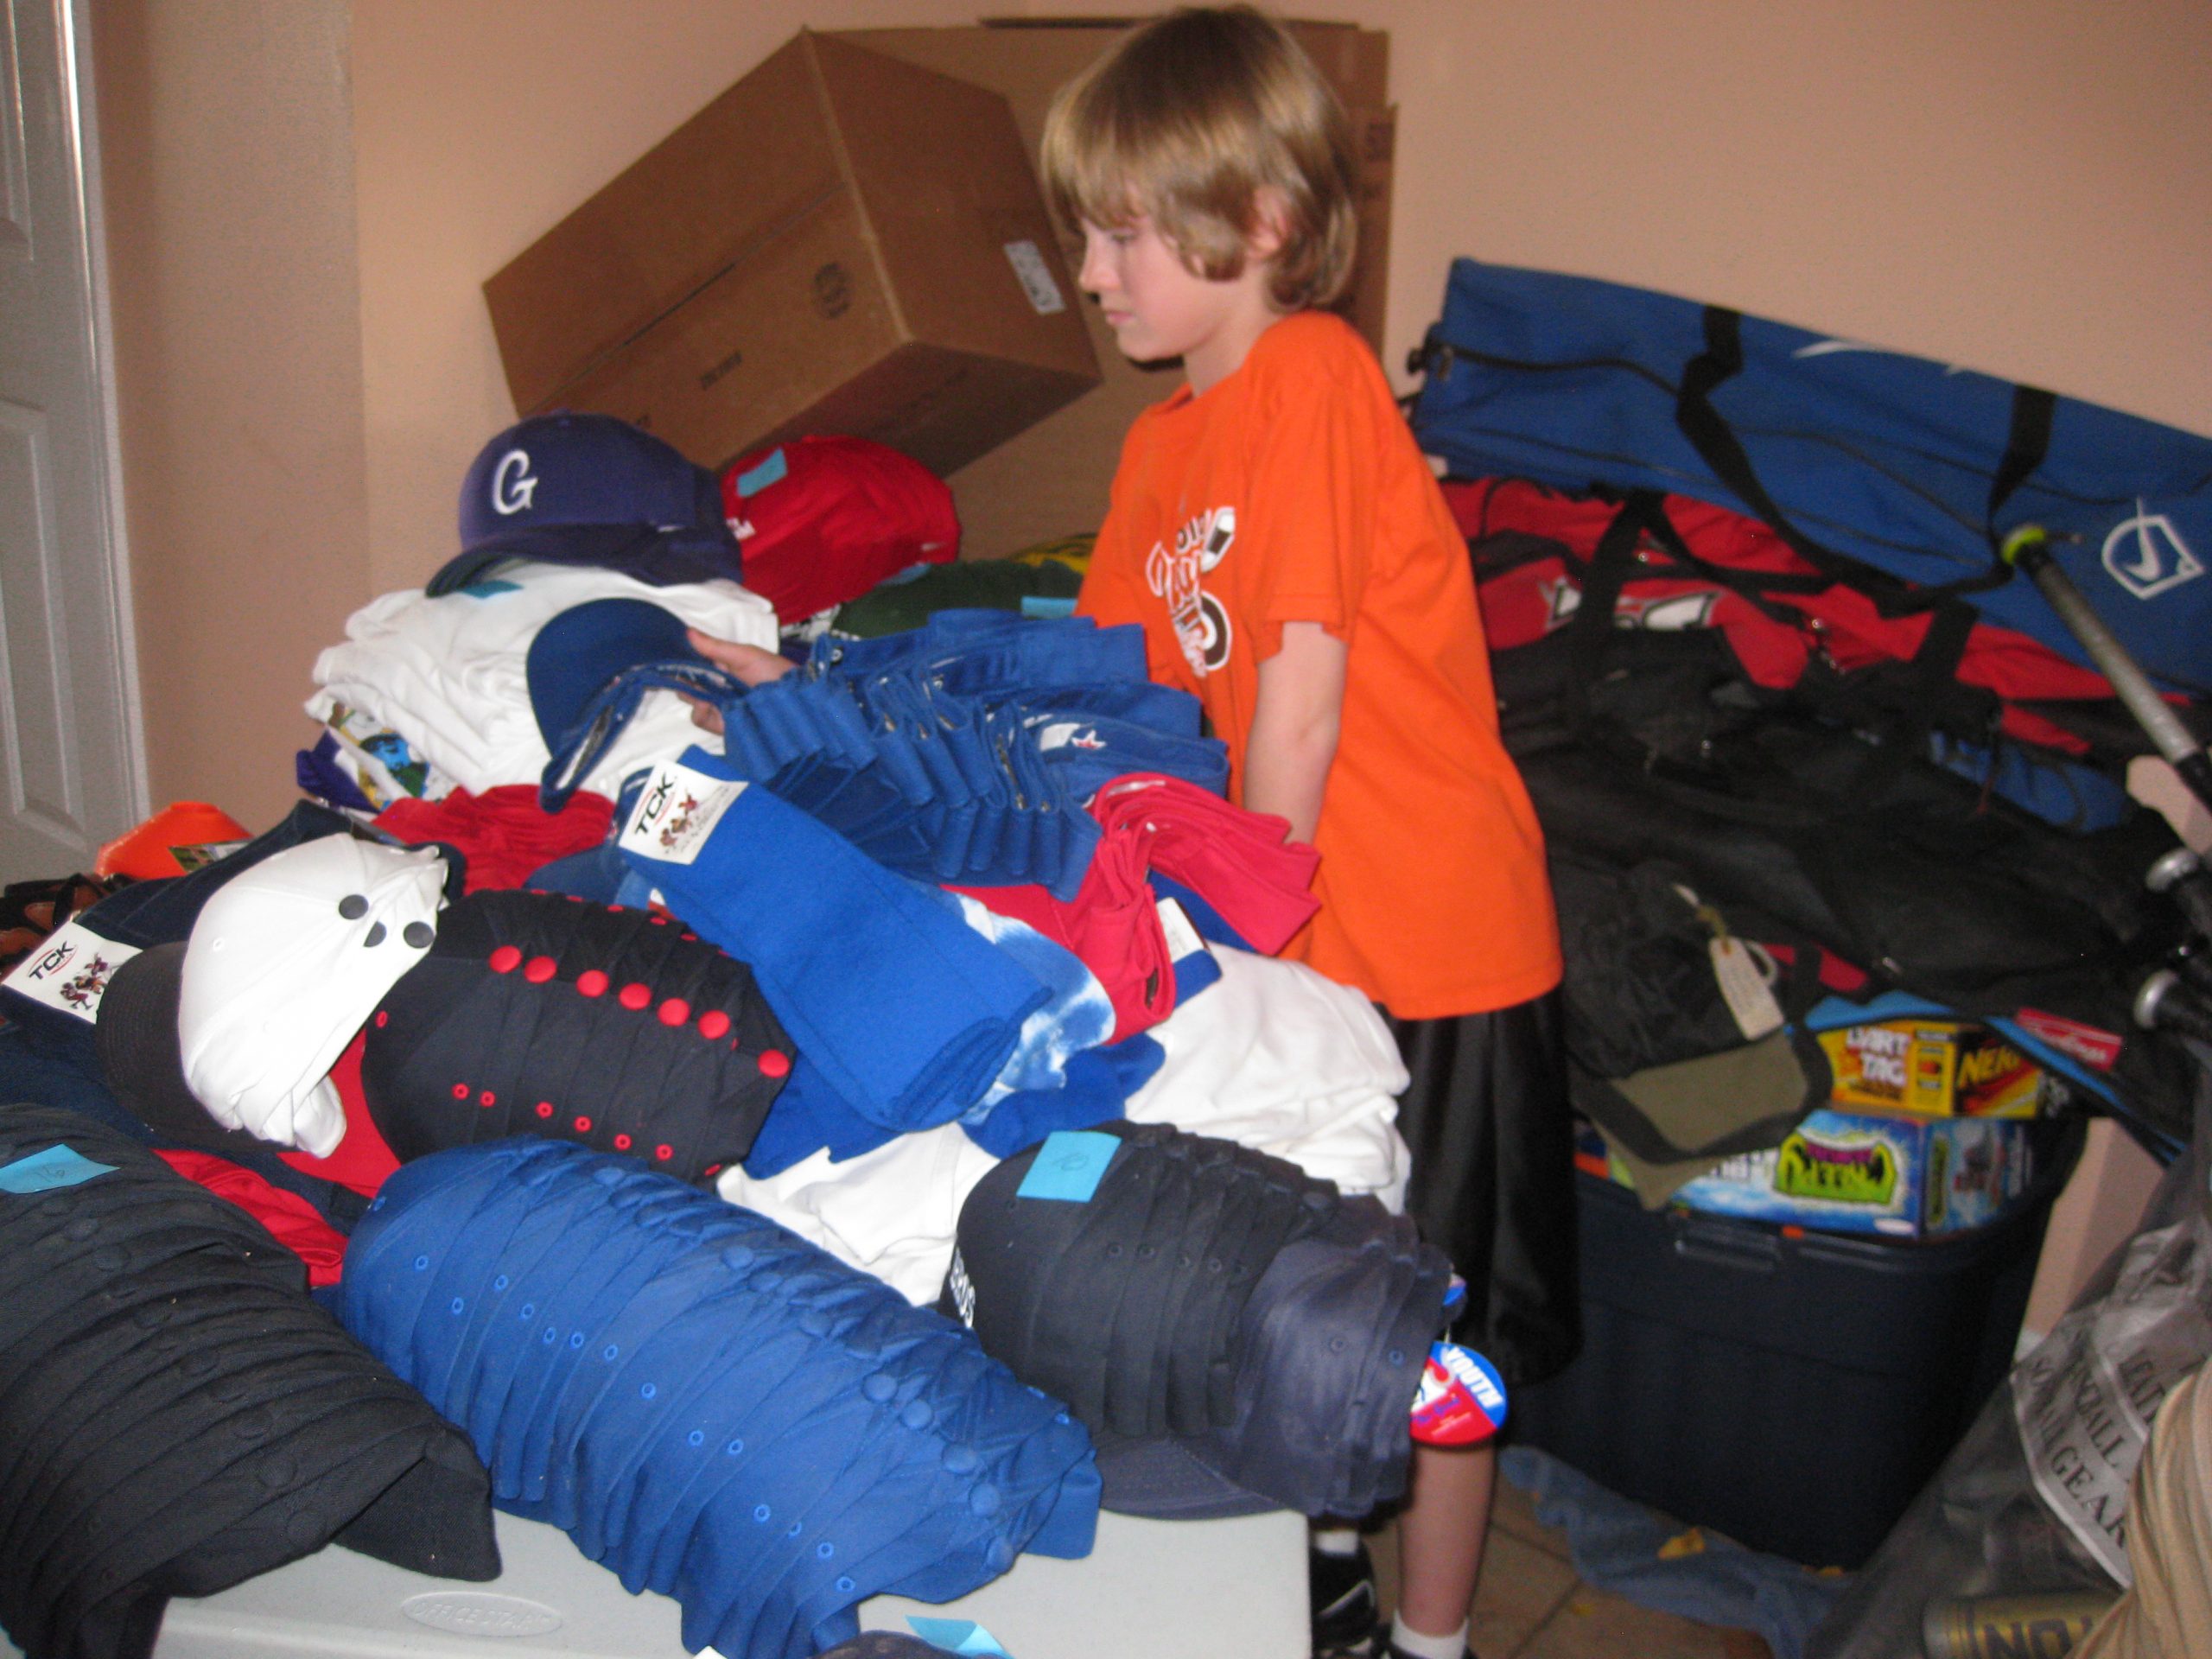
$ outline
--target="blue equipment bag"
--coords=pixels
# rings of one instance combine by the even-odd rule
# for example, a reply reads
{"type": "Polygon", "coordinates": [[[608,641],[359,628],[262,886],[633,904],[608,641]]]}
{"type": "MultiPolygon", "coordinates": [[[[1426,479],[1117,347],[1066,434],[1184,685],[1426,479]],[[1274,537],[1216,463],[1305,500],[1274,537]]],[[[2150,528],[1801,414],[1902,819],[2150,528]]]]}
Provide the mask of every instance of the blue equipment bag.
{"type": "Polygon", "coordinates": [[[2008,531],[2031,523],[2050,532],[2057,561],[2149,674],[2195,697],[2212,689],[2212,440],[2049,392],[1710,306],[1593,279],[1486,264],[1455,260],[1443,312],[1414,361],[1426,377],[1412,413],[1421,445],[1460,476],[1518,475],[1567,489],[1657,489],[1697,497],[1761,518],[1822,573],[1867,590],[1895,614],[1966,598],[1986,620],[2020,630],[2077,662],[2083,651],[2031,585],[2014,579],[1996,552],[2008,531]]]}

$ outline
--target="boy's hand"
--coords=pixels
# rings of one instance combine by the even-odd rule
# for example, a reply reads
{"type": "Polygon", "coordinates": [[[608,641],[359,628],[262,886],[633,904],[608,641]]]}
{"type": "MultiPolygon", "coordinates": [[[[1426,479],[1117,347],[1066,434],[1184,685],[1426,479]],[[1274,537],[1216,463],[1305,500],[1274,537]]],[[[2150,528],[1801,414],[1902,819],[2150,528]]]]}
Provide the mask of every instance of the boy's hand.
{"type": "MultiPolygon", "coordinates": [[[[748,687],[761,685],[782,677],[793,671],[795,664],[773,652],[707,635],[695,629],[687,629],[687,641],[695,651],[748,687]]],[[[723,729],[722,715],[714,706],[687,696],[694,723],[706,730],[720,734],[723,729]]]]}

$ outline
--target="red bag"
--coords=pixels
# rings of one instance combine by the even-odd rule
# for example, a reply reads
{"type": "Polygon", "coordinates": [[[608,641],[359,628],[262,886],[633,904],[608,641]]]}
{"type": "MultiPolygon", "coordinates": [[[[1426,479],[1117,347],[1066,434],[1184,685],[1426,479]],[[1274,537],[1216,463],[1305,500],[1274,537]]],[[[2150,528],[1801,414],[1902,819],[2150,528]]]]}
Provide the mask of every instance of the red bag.
{"type": "MultiPolygon", "coordinates": [[[[1821,575],[1760,522],[1708,503],[1669,494],[1658,501],[1671,537],[1643,529],[1624,548],[1634,566],[1618,582],[1612,612],[1616,626],[1669,630],[1700,627],[1719,630],[1751,683],[1773,690],[1797,686],[1816,659],[1842,675],[1883,663],[1919,659],[1942,614],[1930,610],[1885,615],[1869,593],[1821,575]]],[[[1618,501],[1568,496],[1522,479],[1488,479],[1443,486],[1461,529],[1474,543],[1514,531],[1555,543],[1558,550],[1478,562],[1477,575],[1487,639],[1494,650],[1531,643],[1571,622],[1593,576],[1602,544],[1624,509],[1618,501]]],[[[2114,693],[2104,677],[2014,630],[1976,621],[1964,630],[1953,673],[1960,683],[1988,691],[2001,702],[2000,729],[2009,737],[2074,755],[2088,752],[2087,741],[2020,702],[2113,699],[2114,693]]]]}

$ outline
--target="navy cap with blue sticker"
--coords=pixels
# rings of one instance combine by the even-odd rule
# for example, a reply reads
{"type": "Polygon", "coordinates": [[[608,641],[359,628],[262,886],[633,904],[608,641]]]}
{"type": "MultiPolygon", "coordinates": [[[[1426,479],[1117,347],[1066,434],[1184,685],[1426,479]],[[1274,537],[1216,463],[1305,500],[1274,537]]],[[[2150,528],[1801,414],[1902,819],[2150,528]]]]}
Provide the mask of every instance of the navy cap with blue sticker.
{"type": "Polygon", "coordinates": [[[1409,1416],[1431,1342],[1441,1328],[1449,1264],[1406,1220],[1263,1154],[1166,1126],[1113,1123],[1079,1135],[1056,1135],[1000,1165],[971,1191],[960,1216],[956,1256],[940,1309],[962,1317],[1022,1378],[1065,1399],[1095,1431],[1106,1506],[1140,1514],[1198,1517],[1289,1506],[1309,1514],[1361,1515],[1402,1491],[1411,1445],[1409,1416]]]}

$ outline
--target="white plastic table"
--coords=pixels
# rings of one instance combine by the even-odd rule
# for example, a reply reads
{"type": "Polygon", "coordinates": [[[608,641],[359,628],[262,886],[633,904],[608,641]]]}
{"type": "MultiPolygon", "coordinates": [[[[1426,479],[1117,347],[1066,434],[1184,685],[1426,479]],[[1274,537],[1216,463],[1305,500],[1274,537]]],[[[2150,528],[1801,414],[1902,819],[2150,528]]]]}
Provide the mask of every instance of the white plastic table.
{"type": "MultiPolygon", "coordinates": [[[[555,1528],[501,1514],[495,1516],[504,1567],[500,1579],[481,1586],[432,1579],[335,1547],[210,1598],[172,1600],[156,1651],[156,1659],[684,1659],[677,1603],[652,1592],[633,1597],[555,1528]]],[[[861,1605],[861,1627],[908,1631],[907,1615],[976,1621],[1014,1659],[1305,1659],[1308,1652],[1304,1520],[1288,1511],[1205,1522],[1162,1522],[1102,1514],[1096,1549],[1081,1561],[1024,1555],[1007,1574],[960,1601],[933,1605],[880,1596],[861,1605]]],[[[20,1659],[3,1637],[0,1653],[20,1659]]]]}

